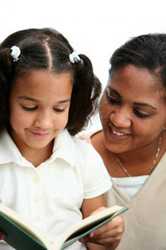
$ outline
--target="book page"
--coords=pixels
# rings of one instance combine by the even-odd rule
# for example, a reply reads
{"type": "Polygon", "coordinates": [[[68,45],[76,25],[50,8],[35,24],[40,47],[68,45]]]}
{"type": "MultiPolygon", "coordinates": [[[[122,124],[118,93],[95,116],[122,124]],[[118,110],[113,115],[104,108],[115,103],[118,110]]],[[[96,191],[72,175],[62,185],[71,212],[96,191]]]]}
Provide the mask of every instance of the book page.
{"type": "Polygon", "coordinates": [[[30,225],[30,223],[29,223],[16,212],[8,207],[3,205],[4,204],[0,204],[0,213],[4,218],[4,219],[18,228],[19,230],[24,231],[24,233],[28,235],[31,239],[36,241],[41,245],[46,248],[50,248],[50,244],[52,244],[45,238],[47,237],[41,234],[43,233],[40,232],[35,228],[30,225]]]}
{"type": "Polygon", "coordinates": [[[76,241],[84,237],[90,233],[90,232],[94,231],[103,225],[107,223],[113,219],[116,216],[126,211],[127,209],[127,208],[119,206],[112,206],[114,207],[106,208],[103,210],[89,216],[83,220],[79,223],[71,227],[65,234],[63,239],[64,243],[61,249],[63,249],[74,243],[76,241]]]}
{"type": "MultiPolygon", "coordinates": [[[[49,241],[44,235],[36,229],[31,227],[29,223],[28,223],[19,215],[13,210],[0,204],[0,220],[3,226],[4,225],[8,223],[9,224],[5,227],[9,232],[13,224],[13,233],[15,230],[20,232],[19,235],[20,237],[24,237],[24,235],[27,235],[29,239],[37,243],[40,250],[40,245],[42,250],[47,250],[45,249],[52,250],[58,250],[63,249],[72,244],[81,238],[85,237],[87,235],[98,228],[111,220],[116,216],[127,210],[128,209],[120,206],[115,206],[99,211],[84,219],[80,222],[75,225],[72,226],[57,239],[55,243],[49,241]]],[[[27,238],[26,241],[28,242],[27,238]]],[[[12,239],[13,241],[13,236],[12,239]]],[[[7,242],[7,237],[6,240],[7,242]]]]}

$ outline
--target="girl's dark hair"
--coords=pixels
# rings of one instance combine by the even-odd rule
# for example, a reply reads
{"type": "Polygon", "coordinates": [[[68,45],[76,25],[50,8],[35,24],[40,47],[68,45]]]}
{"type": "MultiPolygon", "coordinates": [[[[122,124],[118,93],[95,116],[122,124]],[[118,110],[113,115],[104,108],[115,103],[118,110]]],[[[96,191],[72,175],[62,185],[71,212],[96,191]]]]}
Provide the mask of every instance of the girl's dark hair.
{"type": "Polygon", "coordinates": [[[139,36],[133,38],[127,42],[115,51],[110,59],[111,68],[110,69],[110,74],[115,71],[127,65],[131,64],[137,67],[144,68],[148,70],[153,74],[157,76],[164,87],[166,88],[166,34],[147,34],[139,36]]]}
{"type": "Polygon", "coordinates": [[[82,61],[75,63],[71,63],[69,56],[73,51],[73,49],[66,38],[62,34],[55,30],[47,28],[41,29],[29,29],[16,32],[7,37],[0,45],[0,131],[9,125],[9,96],[12,85],[17,77],[32,70],[46,69],[56,73],[71,72],[73,75],[73,87],[70,110],[69,111],[69,119],[66,127],[71,135],[73,135],[80,131],[87,123],[96,108],[101,90],[101,85],[99,80],[94,75],[91,62],[86,55],[79,55],[82,61]],[[11,53],[11,46],[16,46],[20,48],[21,52],[18,61],[14,62],[11,53]]]}

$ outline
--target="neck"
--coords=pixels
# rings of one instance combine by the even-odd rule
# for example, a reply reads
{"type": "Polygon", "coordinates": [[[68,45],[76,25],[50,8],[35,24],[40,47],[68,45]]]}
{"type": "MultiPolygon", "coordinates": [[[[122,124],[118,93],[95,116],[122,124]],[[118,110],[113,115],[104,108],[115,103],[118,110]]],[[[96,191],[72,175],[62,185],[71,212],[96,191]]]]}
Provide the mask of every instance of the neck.
{"type": "Polygon", "coordinates": [[[45,161],[51,156],[53,147],[53,141],[49,143],[49,144],[42,148],[35,148],[31,147],[26,144],[21,141],[23,140],[18,139],[18,138],[13,131],[9,131],[9,133],[13,140],[17,146],[17,147],[21,153],[24,158],[30,162],[36,167],[41,164],[41,163],[45,161]]]}
{"type": "Polygon", "coordinates": [[[164,132],[162,136],[162,141],[160,138],[161,136],[157,138],[154,142],[139,149],[130,151],[123,153],[114,153],[110,151],[105,147],[104,140],[102,133],[96,135],[96,138],[93,138],[92,143],[103,159],[106,166],[111,176],[117,177],[121,177],[128,176],[121,170],[123,169],[119,167],[120,163],[126,168],[130,176],[134,176],[145,175],[150,174],[150,171],[154,169],[154,168],[157,164],[164,153],[166,147],[165,138],[164,132]],[[120,162],[116,159],[117,157],[120,161],[120,162]],[[160,150],[157,149],[160,147],[160,150]]]}
{"type": "Polygon", "coordinates": [[[134,150],[122,153],[114,153],[124,164],[129,165],[139,165],[143,163],[144,162],[151,161],[152,163],[152,158],[154,158],[156,154],[157,149],[159,145],[159,142],[160,138],[156,138],[153,143],[146,145],[143,147],[139,149],[134,150]]]}
{"type": "Polygon", "coordinates": [[[45,161],[51,156],[52,152],[52,147],[50,144],[50,146],[45,148],[39,149],[33,149],[26,151],[28,150],[21,150],[22,155],[36,167],[40,165],[41,163],[45,161]]]}
{"type": "Polygon", "coordinates": [[[163,135],[161,134],[154,142],[148,145],[147,145],[140,149],[136,150],[132,150],[132,152],[125,153],[121,154],[114,154],[117,160],[119,160],[119,165],[120,167],[127,176],[132,176],[147,175],[151,174],[157,165],[164,152],[163,149],[163,135]]]}

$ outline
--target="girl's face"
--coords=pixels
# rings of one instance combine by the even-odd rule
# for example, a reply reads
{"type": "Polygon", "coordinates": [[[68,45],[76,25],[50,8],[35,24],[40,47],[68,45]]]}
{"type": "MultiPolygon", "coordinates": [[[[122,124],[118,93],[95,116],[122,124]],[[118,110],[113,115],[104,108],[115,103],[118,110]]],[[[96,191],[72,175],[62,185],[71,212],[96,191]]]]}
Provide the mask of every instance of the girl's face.
{"type": "Polygon", "coordinates": [[[156,138],[166,126],[166,103],[164,99],[165,95],[165,90],[157,78],[144,68],[139,68],[132,65],[128,65],[112,73],[111,79],[108,83],[100,103],[100,116],[103,127],[105,141],[105,145],[109,151],[116,153],[123,153],[137,149],[139,149],[153,142],[156,138]]]}
{"type": "Polygon", "coordinates": [[[68,117],[71,98],[72,90],[72,74],[67,72],[58,74],[54,73],[44,70],[34,70],[17,78],[13,85],[11,92],[10,99],[10,118],[11,134],[13,138],[20,150],[37,149],[47,148],[51,143],[53,139],[57,136],[59,132],[65,128],[68,121],[68,117]]]}

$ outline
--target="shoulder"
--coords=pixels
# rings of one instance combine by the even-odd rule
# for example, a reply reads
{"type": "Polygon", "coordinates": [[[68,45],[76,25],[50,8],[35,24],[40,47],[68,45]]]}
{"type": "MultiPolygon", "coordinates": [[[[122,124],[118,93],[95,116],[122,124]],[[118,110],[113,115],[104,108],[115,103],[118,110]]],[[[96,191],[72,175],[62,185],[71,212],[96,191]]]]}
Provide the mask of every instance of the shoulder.
{"type": "Polygon", "coordinates": [[[0,132],[0,151],[1,153],[3,148],[3,152],[5,147],[5,150],[9,148],[10,148],[10,147],[12,143],[12,142],[11,138],[6,130],[2,130],[4,131],[0,132]]]}
{"type": "Polygon", "coordinates": [[[103,161],[101,157],[95,149],[93,145],[89,142],[86,140],[79,137],[78,135],[72,136],[69,133],[67,134],[69,143],[68,145],[68,149],[70,145],[70,153],[75,159],[77,163],[79,162],[85,168],[90,165],[96,167],[100,165],[102,166],[104,165],[103,161]]]}
{"type": "Polygon", "coordinates": [[[10,136],[6,130],[3,130],[0,134],[0,164],[2,164],[8,162],[9,162],[15,159],[15,154],[12,152],[16,152],[15,146],[16,147],[10,136]]]}
{"type": "Polygon", "coordinates": [[[55,144],[54,146],[56,151],[56,147],[57,148],[63,147],[68,153],[70,150],[70,154],[73,154],[75,157],[79,155],[80,153],[82,156],[86,156],[90,154],[97,154],[94,149],[92,145],[86,140],[83,139],[76,135],[74,136],[70,135],[68,131],[67,130],[63,130],[60,135],[56,138],[55,144]]]}
{"type": "Polygon", "coordinates": [[[91,135],[91,143],[97,152],[101,155],[103,155],[103,151],[105,151],[104,140],[104,135],[102,130],[101,130],[99,131],[98,131],[95,133],[91,135]]]}
{"type": "Polygon", "coordinates": [[[111,182],[110,177],[105,167],[102,159],[95,149],[94,148],[91,143],[89,143],[85,140],[81,139],[76,136],[70,136],[72,143],[73,146],[71,147],[70,152],[73,156],[75,159],[75,165],[76,171],[81,177],[83,184],[85,189],[86,197],[92,197],[92,194],[97,196],[98,195],[105,192],[111,188],[111,182]]]}
{"type": "Polygon", "coordinates": [[[81,138],[77,136],[75,136],[74,138],[73,136],[73,141],[75,145],[77,151],[80,151],[81,153],[84,152],[85,156],[94,156],[98,157],[98,155],[96,151],[93,146],[89,140],[86,139],[88,138],[81,138]]]}
{"type": "Polygon", "coordinates": [[[102,130],[103,129],[96,129],[98,130],[88,131],[82,131],[77,134],[76,137],[82,139],[82,140],[86,140],[87,142],[92,143],[92,140],[96,140],[97,137],[98,139],[98,135],[101,134],[102,130]]]}

